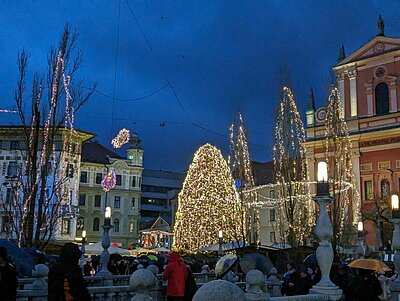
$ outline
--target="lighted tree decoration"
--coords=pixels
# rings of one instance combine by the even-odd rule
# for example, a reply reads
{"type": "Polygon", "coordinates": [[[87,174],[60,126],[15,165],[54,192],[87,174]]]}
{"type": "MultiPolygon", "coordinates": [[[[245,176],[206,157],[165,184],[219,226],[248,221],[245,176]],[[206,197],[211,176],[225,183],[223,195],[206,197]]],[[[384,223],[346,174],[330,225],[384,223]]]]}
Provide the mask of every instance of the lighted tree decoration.
{"type": "Polygon", "coordinates": [[[222,230],[223,236],[223,241],[228,242],[237,241],[240,236],[241,230],[241,226],[238,217],[240,213],[238,196],[235,190],[234,183],[230,170],[220,151],[210,144],[205,144],[197,150],[188,171],[181,191],[178,197],[178,209],[176,215],[174,231],[174,243],[173,248],[176,250],[191,253],[195,253],[198,248],[213,244],[218,242],[218,233],[222,230]]]}
{"type": "Polygon", "coordinates": [[[310,233],[313,222],[311,199],[309,192],[307,165],[306,159],[305,138],[304,128],[292,93],[288,87],[284,87],[283,89],[275,124],[275,135],[273,151],[274,167],[278,192],[277,197],[278,223],[280,226],[280,234],[282,242],[287,240],[294,248],[300,243],[305,243],[310,233]]]}
{"type": "Polygon", "coordinates": [[[328,102],[326,117],[325,130],[326,139],[325,142],[325,157],[328,164],[329,176],[332,181],[331,189],[335,200],[331,205],[331,213],[333,228],[332,244],[334,249],[338,246],[348,242],[348,238],[343,233],[344,230],[351,230],[353,224],[356,225],[360,218],[360,198],[357,190],[352,170],[351,153],[351,144],[347,124],[345,120],[339,92],[336,87],[332,87],[328,102]]]}
{"type": "Polygon", "coordinates": [[[257,198],[257,193],[253,188],[255,187],[248,147],[246,130],[245,129],[242,115],[238,112],[238,122],[236,126],[233,123],[230,127],[230,155],[228,159],[228,163],[235,181],[235,185],[238,192],[241,205],[240,210],[242,241],[244,242],[249,241],[255,244],[259,243],[259,214],[258,209],[254,206],[257,198]]]}
{"type": "Polygon", "coordinates": [[[7,204],[3,202],[3,213],[8,221],[9,237],[14,239],[22,246],[35,246],[43,249],[60,229],[61,219],[66,216],[71,219],[75,218],[76,209],[75,205],[76,195],[70,192],[75,191],[78,185],[77,176],[79,157],[79,134],[73,129],[74,115],[87,101],[94,91],[94,86],[86,94],[83,89],[84,83],[76,80],[74,74],[78,71],[83,59],[82,54],[75,51],[77,34],[66,24],[57,47],[51,48],[47,57],[47,74],[42,76],[34,74],[31,86],[28,99],[26,93],[29,55],[24,49],[18,56],[18,65],[19,75],[14,95],[21,127],[16,132],[17,137],[22,140],[20,149],[15,150],[15,155],[25,159],[19,161],[17,170],[13,172],[9,185],[12,192],[7,204]],[[25,103],[29,100],[30,104],[25,103]]]}

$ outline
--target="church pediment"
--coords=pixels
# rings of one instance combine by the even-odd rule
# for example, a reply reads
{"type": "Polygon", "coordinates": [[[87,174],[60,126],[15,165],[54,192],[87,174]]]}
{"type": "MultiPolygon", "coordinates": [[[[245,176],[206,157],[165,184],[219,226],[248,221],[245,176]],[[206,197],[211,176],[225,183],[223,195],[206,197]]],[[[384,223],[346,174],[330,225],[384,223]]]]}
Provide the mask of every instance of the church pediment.
{"type": "Polygon", "coordinates": [[[377,36],[366,44],[338,63],[338,67],[339,66],[354,62],[393,51],[400,50],[400,38],[390,38],[382,36],[377,36]]]}

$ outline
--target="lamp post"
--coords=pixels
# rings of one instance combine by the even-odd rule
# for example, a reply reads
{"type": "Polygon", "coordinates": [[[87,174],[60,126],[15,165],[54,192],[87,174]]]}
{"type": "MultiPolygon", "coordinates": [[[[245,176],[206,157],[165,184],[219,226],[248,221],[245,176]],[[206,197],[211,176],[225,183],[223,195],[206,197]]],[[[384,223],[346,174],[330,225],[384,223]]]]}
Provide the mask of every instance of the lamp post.
{"type": "Polygon", "coordinates": [[[83,230],[82,233],[82,239],[81,254],[82,252],[81,259],[81,268],[83,269],[84,264],[85,260],[85,252],[86,236],[86,230],[83,230]]]}
{"type": "Polygon", "coordinates": [[[395,194],[391,196],[392,219],[391,220],[394,226],[392,241],[392,247],[395,253],[393,257],[393,261],[395,268],[396,273],[396,277],[394,281],[390,285],[391,296],[391,300],[397,300],[400,295],[400,279],[399,275],[400,271],[400,221],[399,198],[399,196],[395,194]]]}
{"type": "Polygon", "coordinates": [[[219,242],[218,255],[220,258],[223,254],[223,250],[222,248],[223,242],[223,231],[221,230],[219,230],[218,235],[219,239],[218,244],[219,242]]]}
{"type": "Polygon", "coordinates": [[[318,162],[317,184],[317,193],[313,199],[318,203],[320,208],[315,229],[315,233],[319,239],[320,243],[316,251],[316,256],[320,271],[321,271],[321,279],[319,283],[313,286],[314,287],[310,290],[316,293],[321,293],[329,295],[329,300],[340,300],[342,296],[342,290],[337,287],[330,279],[329,275],[333,261],[333,250],[330,241],[333,234],[333,228],[328,212],[327,207],[333,200],[333,198],[329,192],[327,162],[318,162]]]}
{"type": "Polygon", "coordinates": [[[111,209],[110,207],[106,207],[105,214],[105,218],[104,225],[101,227],[105,230],[103,232],[102,243],[103,251],[102,251],[100,259],[101,269],[97,274],[98,276],[102,276],[106,278],[111,278],[112,274],[108,269],[107,266],[109,261],[110,255],[108,251],[108,249],[110,246],[110,239],[109,232],[112,227],[111,224],[111,209]]]}
{"type": "Polygon", "coordinates": [[[359,243],[356,252],[359,258],[364,258],[365,253],[364,240],[363,226],[363,222],[361,221],[359,221],[357,226],[358,232],[357,241],[358,239],[359,243]]]}

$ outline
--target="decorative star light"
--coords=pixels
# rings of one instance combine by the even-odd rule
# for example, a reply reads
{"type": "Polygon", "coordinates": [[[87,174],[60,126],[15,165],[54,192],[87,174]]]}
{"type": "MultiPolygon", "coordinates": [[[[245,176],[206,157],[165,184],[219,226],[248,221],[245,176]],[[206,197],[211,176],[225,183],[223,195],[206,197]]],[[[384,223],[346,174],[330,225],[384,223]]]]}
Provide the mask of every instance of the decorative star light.
{"type": "Polygon", "coordinates": [[[124,128],[122,129],[121,129],[117,135],[111,142],[114,148],[119,148],[123,145],[129,142],[130,136],[130,131],[124,128]]]}
{"type": "Polygon", "coordinates": [[[116,175],[114,170],[112,169],[110,169],[106,175],[104,177],[101,183],[101,185],[104,191],[107,192],[114,188],[116,184],[116,175]]]}

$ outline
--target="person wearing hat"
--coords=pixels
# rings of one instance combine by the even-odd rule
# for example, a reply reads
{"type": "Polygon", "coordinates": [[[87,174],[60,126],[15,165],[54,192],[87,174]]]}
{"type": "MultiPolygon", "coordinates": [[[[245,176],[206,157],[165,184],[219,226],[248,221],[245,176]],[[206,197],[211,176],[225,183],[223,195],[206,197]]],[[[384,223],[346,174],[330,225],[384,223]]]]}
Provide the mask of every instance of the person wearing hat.
{"type": "Polygon", "coordinates": [[[167,301],[173,301],[184,300],[185,292],[185,285],[187,277],[187,270],[185,262],[182,259],[177,252],[172,252],[169,258],[168,264],[163,274],[163,279],[168,281],[167,288],[167,301]]]}
{"type": "Polygon", "coordinates": [[[7,258],[8,256],[7,249],[3,247],[0,247],[0,300],[5,301],[9,301],[16,300],[16,293],[18,286],[18,280],[16,271],[14,267],[8,262],[7,258]]]}
{"type": "Polygon", "coordinates": [[[296,295],[306,295],[308,294],[311,287],[312,287],[312,283],[311,276],[310,276],[306,267],[303,266],[299,268],[299,276],[297,279],[296,288],[297,290],[296,295]]]}
{"type": "Polygon", "coordinates": [[[91,300],[90,294],[88,292],[85,282],[83,278],[82,271],[79,266],[79,260],[81,256],[81,252],[78,246],[73,243],[66,243],[62,248],[60,259],[58,263],[50,268],[48,278],[48,301],[87,301],[91,300]]]}

